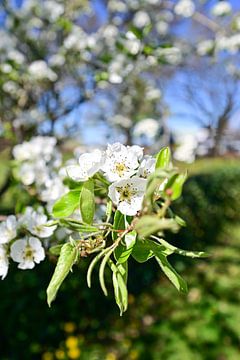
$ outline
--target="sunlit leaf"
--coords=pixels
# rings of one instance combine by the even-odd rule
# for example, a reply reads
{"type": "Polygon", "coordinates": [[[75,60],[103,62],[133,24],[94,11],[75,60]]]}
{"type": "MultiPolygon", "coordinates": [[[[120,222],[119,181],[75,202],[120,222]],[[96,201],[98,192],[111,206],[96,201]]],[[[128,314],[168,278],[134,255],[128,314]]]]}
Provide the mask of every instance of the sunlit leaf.
{"type": "Polygon", "coordinates": [[[80,210],[83,221],[87,224],[91,225],[93,221],[95,210],[94,186],[94,180],[90,179],[83,184],[80,199],[80,210]]]}
{"type": "Polygon", "coordinates": [[[53,209],[53,216],[56,217],[61,218],[70,216],[79,205],[79,201],[80,195],[81,190],[77,189],[79,190],[72,190],[68,192],[68,193],[64,195],[54,204],[53,209]]]}
{"type": "Polygon", "coordinates": [[[62,283],[72,268],[77,259],[77,247],[70,243],[67,243],[62,246],[60,254],[55,270],[48,287],[47,290],[47,301],[50,308],[52,302],[56,297],[58,291],[62,283]]]}
{"type": "Polygon", "coordinates": [[[167,168],[169,166],[171,158],[171,153],[169,148],[167,147],[163,147],[157,155],[156,160],[156,165],[155,167],[156,169],[161,168],[167,168]]]}

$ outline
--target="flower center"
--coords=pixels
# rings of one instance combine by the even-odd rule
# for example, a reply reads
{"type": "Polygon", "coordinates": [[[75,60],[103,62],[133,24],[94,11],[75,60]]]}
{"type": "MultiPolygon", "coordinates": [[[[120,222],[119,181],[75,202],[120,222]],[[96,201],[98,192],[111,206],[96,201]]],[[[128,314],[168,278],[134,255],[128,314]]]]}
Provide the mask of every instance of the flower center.
{"type": "Polygon", "coordinates": [[[136,194],[136,190],[135,190],[128,185],[127,185],[123,187],[118,187],[116,188],[118,192],[120,195],[120,202],[125,201],[127,201],[129,203],[131,202],[131,198],[136,194]]]}
{"type": "Polygon", "coordinates": [[[127,168],[125,164],[123,163],[116,163],[115,166],[115,172],[117,172],[120,177],[123,176],[123,175],[127,168]]]}
{"type": "Polygon", "coordinates": [[[24,259],[27,260],[33,260],[34,255],[34,251],[29,245],[27,246],[26,246],[24,254],[24,259]]]}

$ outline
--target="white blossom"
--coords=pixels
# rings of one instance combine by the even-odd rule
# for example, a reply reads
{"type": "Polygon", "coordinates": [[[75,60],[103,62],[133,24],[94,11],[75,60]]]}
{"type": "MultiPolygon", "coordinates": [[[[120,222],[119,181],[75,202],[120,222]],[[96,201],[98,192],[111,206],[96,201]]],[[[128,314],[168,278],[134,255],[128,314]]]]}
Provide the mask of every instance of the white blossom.
{"type": "Polygon", "coordinates": [[[121,180],[112,184],[109,188],[109,192],[108,194],[110,198],[117,207],[118,210],[123,214],[133,216],[137,214],[137,212],[141,210],[144,195],[146,187],[147,180],[142,178],[136,177],[131,177],[133,178],[121,180]]]}
{"type": "Polygon", "coordinates": [[[59,3],[55,1],[49,0],[48,0],[44,2],[44,6],[46,10],[47,15],[48,14],[51,21],[56,21],[64,12],[64,8],[63,4],[59,3]]]}
{"type": "Polygon", "coordinates": [[[142,160],[138,170],[137,175],[140,177],[147,178],[150,174],[154,172],[156,163],[156,159],[151,156],[147,155],[142,159],[142,160]]]}
{"type": "Polygon", "coordinates": [[[142,28],[150,24],[151,21],[149,16],[147,12],[139,10],[134,16],[133,19],[133,23],[136,27],[141,28],[142,28]]]}
{"type": "Polygon", "coordinates": [[[6,248],[2,245],[0,245],[0,276],[2,280],[5,278],[8,272],[9,262],[7,254],[7,252],[6,248]]]}
{"type": "Polygon", "coordinates": [[[198,43],[197,48],[197,53],[201,56],[207,55],[207,54],[213,50],[214,46],[214,41],[210,39],[206,39],[208,40],[204,40],[198,43]]]}
{"type": "Polygon", "coordinates": [[[0,224],[0,244],[4,244],[9,242],[16,237],[17,233],[17,221],[15,216],[13,215],[11,215],[7,217],[7,219],[0,224]]]}
{"type": "Polygon", "coordinates": [[[32,75],[34,79],[39,80],[47,79],[51,81],[56,81],[57,79],[57,74],[49,67],[48,66],[46,62],[42,60],[37,60],[33,62],[32,62],[29,67],[29,71],[30,75],[32,75]]]}
{"type": "Polygon", "coordinates": [[[41,243],[40,240],[34,237],[25,237],[25,238],[17,240],[12,244],[10,251],[10,255],[11,257],[14,261],[19,263],[18,268],[21,269],[30,269],[34,268],[35,264],[36,263],[40,263],[45,257],[45,253],[41,243]]]}
{"type": "Polygon", "coordinates": [[[110,182],[118,181],[119,180],[128,178],[137,172],[135,171],[139,165],[139,161],[143,155],[143,149],[138,146],[125,146],[119,143],[115,143],[108,146],[106,152],[106,160],[102,169],[105,173],[105,175],[110,182]]]}
{"type": "Polygon", "coordinates": [[[99,150],[94,150],[93,152],[89,153],[82,154],[79,158],[79,165],[71,165],[66,168],[67,173],[71,179],[72,178],[75,181],[80,182],[85,181],[94,175],[103,166],[105,158],[105,156],[103,152],[99,150]]]}
{"type": "Polygon", "coordinates": [[[156,136],[159,131],[160,126],[159,125],[159,121],[156,120],[151,118],[147,118],[140,121],[135,125],[133,132],[133,134],[137,137],[145,136],[151,139],[152,139],[156,136]]]}
{"type": "Polygon", "coordinates": [[[195,8],[195,6],[192,0],[180,0],[176,5],[174,8],[174,10],[176,14],[177,15],[185,17],[190,17],[194,14],[195,8]]]}
{"type": "Polygon", "coordinates": [[[231,4],[227,1],[219,1],[213,6],[212,10],[212,14],[215,16],[224,16],[230,14],[232,9],[231,4]]]}
{"type": "Polygon", "coordinates": [[[182,54],[181,49],[175,46],[167,48],[158,48],[156,51],[156,55],[168,62],[169,64],[176,65],[180,63],[182,59],[182,54]]]}
{"type": "Polygon", "coordinates": [[[24,214],[22,216],[19,220],[19,224],[27,229],[32,234],[41,238],[46,238],[51,236],[55,230],[57,226],[50,226],[52,227],[47,226],[45,226],[49,224],[47,217],[43,212],[43,208],[39,207],[37,211],[30,207],[27,207],[24,214]]]}
{"type": "Polygon", "coordinates": [[[169,27],[169,24],[165,21],[161,20],[156,23],[156,28],[157,32],[161,35],[166,35],[168,31],[169,27]]]}

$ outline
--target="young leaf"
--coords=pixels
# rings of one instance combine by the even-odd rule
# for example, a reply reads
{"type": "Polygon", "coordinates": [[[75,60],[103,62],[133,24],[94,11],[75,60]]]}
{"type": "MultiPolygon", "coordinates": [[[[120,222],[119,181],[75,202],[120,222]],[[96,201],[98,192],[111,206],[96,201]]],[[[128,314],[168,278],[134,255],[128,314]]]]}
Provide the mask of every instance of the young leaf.
{"type": "Polygon", "coordinates": [[[185,174],[179,174],[175,181],[174,182],[173,186],[171,188],[173,192],[173,193],[171,197],[172,200],[176,200],[177,199],[181,196],[182,192],[183,185],[185,182],[187,178],[187,172],[183,173],[185,174]]]}
{"type": "Polygon", "coordinates": [[[106,218],[107,216],[106,222],[109,222],[111,218],[112,212],[112,201],[108,201],[107,203],[106,214],[106,218]]]}
{"type": "Polygon", "coordinates": [[[194,258],[205,258],[209,256],[206,252],[190,251],[178,248],[172,245],[165,240],[161,238],[158,238],[153,236],[152,238],[154,238],[160,242],[164,247],[173,253],[175,253],[184,256],[194,258]]]}
{"type": "Polygon", "coordinates": [[[114,250],[114,247],[113,247],[105,254],[100,266],[99,273],[99,279],[101,287],[105,296],[107,296],[108,295],[107,290],[105,285],[104,274],[105,268],[108,261],[110,257],[114,250]]]}
{"type": "Polygon", "coordinates": [[[108,262],[113,273],[112,279],[113,281],[114,290],[115,298],[117,304],[120,310],[120,316],[127,310],[128,304],[128,298],[127,283],[128,263],[126,262],[123,264],[117,264],[116,266],[110,258],[108,262]]]}
{"type": "Polygon", "coordinates": [[[90,264],[88,269],[87,276],[87,282],[89,289],[91,286],[91,278],[92,272],[94,268],[97,263],[101,258],[102,257],[107,253],[109,249],[108,248],[103,250],[97,255],[96,255],[90,264]]]}
{"type": "Polygon", "coordinates": [[[156,160],[156,165],[155,167],[156,169],[161,168],[165,168],[169,166],[171,158],[171,153],[169,148],[167,147],[163,147],[157,155],[156,160]]]}
{"type": "Polygon", "coordinates": [[[76,262],[77,258],[77,248],[73,245],[71,243],[67,243],[62,246],[60,254],[54,273],[47,289],[47,301],[50,308],[52,302],[56,297],[58,291],[62,283],[68,274],[71,270],[74,263],[76,262]]]}
{"type": "Polygon", "coordinates": [[[145,262],[154,255],[149,245],[148,241],[145,241],[138,239],[135,244],[132,251],[132,256],[137,262],[141,263],[145,262]]]}
{"type": "Polygon", "coordinates": [[[83,184],[81,193],[80,198],[80,210],[83,221],[87,224],[91,225],[93,221],[95,210],[94,186],[94,182],[93,179],[90,179],[83,184]]]}
{"type": "Polygon", "coordinates": [[[166,256],[159,251],[156,251],[155,254],[154,253],[156,259],[162,270],[169,279],[178,290],[184,293],[187,293],[188,289],[187,290],[187,285],[185,281],[176,271],[171,265],[168,261],[166,256]]]}
{"type": "Polygon", "coordinates": [[[181,196],[182,192],[183,185],[187,178],[187,172],[183,173],[185,174],[176,174],[171,177],[165,187],[165,192],[167,189],[171,189],[172,192],[171,199],[174,200],[178,199],[181,196]]]}
{"type": "Polygon", "coordinates": [[[116,259],[119,265],[120,264],[125,263],[131,254],[136,241],[136,238],[137,234],[134,230],[125,235],[125,242],[126,246],[119,244],[114,253],[116,259]]]}
{"type": "Polygon", "coordinates": [[[146,215],[139,219],[140,220],[136,223],[135,228],[138,234],[143,237],[147,237],[151,235],[160,231],[166,230],[170,230],[174,232],[178,230],[179,229],[179,225],[177,223],[174,219],[166,219],[164,218],[160,219],[156,216],[154,216],[146,215]]]}
{"type": "Polygon", "coordinates": [[[77,190],[72,190],[68,192],[68,193],[64,195],[54,204],[53,209],[53,216],[58,218],[70,216],[78,206],[79,204],[80,191],[79,189],[77,190]]]}
{"type": "Polygon", "coordinates": [[[68,219],[62,219],[60,220],[60,224],[65,226],[66,227],[71,229],[77,231],[84,233],[91,233],[98,232],[99,230],[98,228],[92,225],[84,224],[76,220],[71,218],[66,218],[68,219]]]}
{"type": "MultiPolygon", "coordinates": [[[[125,230],[125,221],[124,216],[120,211],[116,210],[114,217],[113,228],[113,230],[125,230]]],[[[113,231],[112,234],[112,239],[115,240],[116,240],[119,234],[118,235],[117,231],[113,231]]]]}

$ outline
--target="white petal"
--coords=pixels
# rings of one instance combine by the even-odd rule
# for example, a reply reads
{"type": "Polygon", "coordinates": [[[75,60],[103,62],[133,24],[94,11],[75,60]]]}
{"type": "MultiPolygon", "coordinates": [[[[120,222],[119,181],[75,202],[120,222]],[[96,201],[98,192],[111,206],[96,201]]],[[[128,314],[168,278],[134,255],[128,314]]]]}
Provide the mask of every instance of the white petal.
{"type": "Polygon", "coordinates": [[[30,260],[23,260],[18,266],[18,268],[23,270],[27,269],[31,269],[34,268],[35,264],[34,261],[30,260]]]}
{"type": "Polygon", "coordinates": [[[2,246],[0,246],[0,276],[2,280],[5,278],[8,272],[9,262],[7,255],[6,249],[2,246]]]}
{"type": "Polygon", "coordinates": [[[67,167],[66,166],[66,171],[69,177],[73,179],[74,181],[79,182],[83,182],[87,180],[88,180],[88,176],[87,176],[86,172],[82,171],[80,166],[76,165],[71,165],[67,167]]]}
{"type": "Polygon", "coordinates": [[[113,203],[117,204],[119,200],[119,194],[116,190],[116,183],[114,183],[110,185],[108,190],[108,194],[109,198],[113,201],[113,203]]]}
{"type": "Polygon", "coordinates": [[[24,251],[28,243],[26,238],[22,239],[17,240],[13,243],[11,247],[10,254],[11,257],[14,261],[19,262],[23,261],[23,259],[24,251]]]}
{"type": "Polygon", "coordinates": [[[42,246],[41,248],[40,248],[35,252],[34,256],[34,260],[37,264],[41,262],[41,261],[45,259],[45,252],[42,246]]]}
{"type": "Polygon", "coordinates": [[[8,229],[10,229],[15,230],[17,226],[17,221],[15,216],[14,215],[10,215],[9,217],[8,215],[6,222],[8,229]]]}

